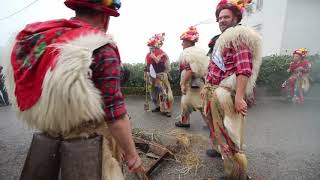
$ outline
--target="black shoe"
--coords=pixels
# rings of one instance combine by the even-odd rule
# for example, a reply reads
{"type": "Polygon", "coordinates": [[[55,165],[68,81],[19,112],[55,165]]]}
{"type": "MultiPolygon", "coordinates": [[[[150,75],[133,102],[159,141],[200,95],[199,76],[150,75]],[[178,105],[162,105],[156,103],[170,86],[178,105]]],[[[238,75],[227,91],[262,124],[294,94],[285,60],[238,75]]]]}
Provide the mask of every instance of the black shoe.
{"type": "Polygon", "coordinates": [[[186,128],[190,128],[190,124],[185,124],[180,121],[179,121],[175,123],[175,126],[178,127],[186,128]]]}
{"type": "Polygon", "coordinates": [[[229,180],[231,179],[227,176],[226,175],[219,177],[219,180],[229,180]]]}
{"type": "MultiPolygon", "coordinates": [[[[225,175],[220,177],[219,176],[219,180],[231,180],[231,178],[225,175]]],[[[246,180],[251,180],[252,178],[247,175],[246,178],[246,180]]]]}
{"type": "Polygon", "coordinates": [[[209,149],[206,151],[206,155],[210,157],[215,158],[221,157],[221,154],[215,150],[211,149],[209,149]]]}
{"type": "Polygon", "coordinates": [[[152,112],[160,112],[160,107],[158,107],[154,109],[153,108],[152,112]]]}
{"type": "Polygon", "coordinates": [[[209,125],[205,125],[201,128],[204,130],[209,130],[211,129],[207,126],[209,125]]]}
{"type": "Polygon", "coordinates": [[[170,112],[166,112],[165,114],[167,117],[171,117],[171,113],[170,112]]]}

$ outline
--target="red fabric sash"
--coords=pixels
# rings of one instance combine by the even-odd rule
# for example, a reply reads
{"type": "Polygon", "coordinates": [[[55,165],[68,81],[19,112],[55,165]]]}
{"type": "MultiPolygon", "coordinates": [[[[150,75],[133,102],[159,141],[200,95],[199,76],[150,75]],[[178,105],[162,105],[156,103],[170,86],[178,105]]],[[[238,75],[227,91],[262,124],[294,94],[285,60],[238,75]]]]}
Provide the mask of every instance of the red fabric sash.
{"type": "Polygon", "coordinates": [[[304,68],[309,66],[309,61],[305,59],[301,61],[296,61],[292,62],[292,65],[291,63],[289,68],[291,72],[294,72],[297,68],[301,67],[307,70],[308,69],[304,68]]]}
{"type": "Polygon", "coordinates": [[[12,51],[11,58],[11,62],[13,69],[15,84],[15,94],[18,106],[21,111],[31,108],[40,98],[42,91],[42,86],[45,75],[48,70],[54,68],[55,63],[59,53],[58,49],[49,45],[56,43],[62,43],[76,38],[84,34],[91,32],[99,32],[88,24],[75,19],[70,20],[60,19],[58,20],[54,20],[43,22],[39,22],[27,25],[16,37],[16,43],[12,51]]]}
{"type": "MultiPolygon", "coordinates": [[[[159,62],[155,62],[153,58],[151,58],[150,53],[150,51],[147,55],[146,60],[147,58],[147,63],[150,64],[157,64],[158,63],[167,60],[165,58],[161,58],[159,62]]],[[[164,51],[160,49],[156,49],[154,53],[155,56],[158,57],[164,54],[164,51]]]]}

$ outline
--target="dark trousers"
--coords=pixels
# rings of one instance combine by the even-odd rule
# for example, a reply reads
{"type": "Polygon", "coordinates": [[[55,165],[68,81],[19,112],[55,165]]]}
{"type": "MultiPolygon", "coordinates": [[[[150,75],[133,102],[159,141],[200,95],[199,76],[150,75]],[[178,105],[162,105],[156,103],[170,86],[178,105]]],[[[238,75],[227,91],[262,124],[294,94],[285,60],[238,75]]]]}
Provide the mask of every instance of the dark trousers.
{"type": "Polygon", "coordinates": [[[1,92],[0,97],[0,105],[9,105],[9,100],[7,92],[5,87],[3,83],[4,82],[0,82],[0,94],[1,92]]]}

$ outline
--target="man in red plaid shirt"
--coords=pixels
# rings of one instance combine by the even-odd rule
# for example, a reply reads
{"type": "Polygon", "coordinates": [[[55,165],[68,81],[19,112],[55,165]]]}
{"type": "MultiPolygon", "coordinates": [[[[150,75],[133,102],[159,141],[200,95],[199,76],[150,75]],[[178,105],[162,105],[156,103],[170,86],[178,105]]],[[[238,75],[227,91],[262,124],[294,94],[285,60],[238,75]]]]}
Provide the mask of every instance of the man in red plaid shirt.
{"type": "Polygon", "coordinates": [[[209,50],[210,62],[207,74],[205,87],[200,94],[205,101],[204,109],[208,119],[210,130],[210,136],[213,146],[213,150],[208,150],[207,154],[215,157],[222,156],[226,172],[232,179],[247,179],[246,167],[247,163],[246,157],[239,158],[238,154],[241,149],[242,139],[240,141],[243,117],[247,115],[247,104],[245,100],[248,95],[252,94],[254,85],[256,80],[261,62],[261,40],[260,35],[250,28],[239,25],[242,18],[242,7],[232,1],[223,0],[217,5],[216,16],[222,34],[218,37],[213,38],[210,44],[212,48],[209,50]]]}
{"type": "Polygon", "coordinates": [[[221,81],[225,79],[227,77],[235,73],[237,76],[242,75],[240,76],[250,77],[252,73],[252,53],[248,46],[244,44],[238,47],[240,48],[236,50],[233,48],[225,48],[222,52],[222,57],[224,62],[225,68],[225,70],[220,69],[213,61],[211,61],[208,68],[207,81],[209,83],[213,85],[219,85],[221,81]]]}

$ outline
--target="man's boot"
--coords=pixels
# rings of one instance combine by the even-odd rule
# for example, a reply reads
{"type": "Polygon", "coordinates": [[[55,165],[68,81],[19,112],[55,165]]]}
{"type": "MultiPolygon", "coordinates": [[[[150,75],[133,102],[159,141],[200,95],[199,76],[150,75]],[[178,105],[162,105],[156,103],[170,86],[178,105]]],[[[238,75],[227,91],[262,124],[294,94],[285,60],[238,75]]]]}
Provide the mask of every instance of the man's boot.
{"type": "Polygon", "coordinates": [[[66,140],[61,143],[61,180],[102,180],[102,136],[96,136],[91,138],[79,138],[70,140],[66,140]]]}
{"type": "Polygon", "coordinates": [[[19,180],[57,180],[59,172],[59,152],[60,140],[55,138],[50,137],[47,135],[38,133],[34,133],[33,137],[29,151],[19,180]]]}

